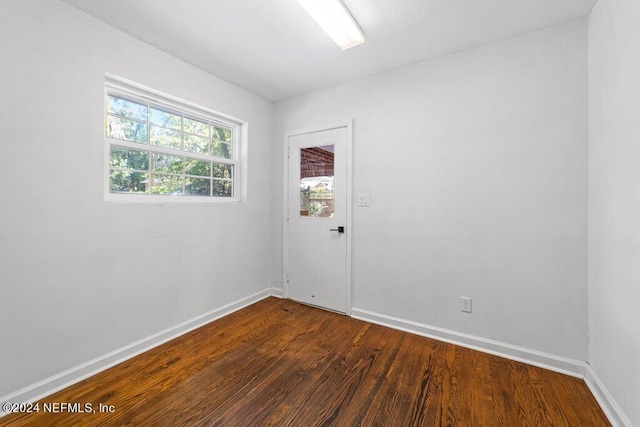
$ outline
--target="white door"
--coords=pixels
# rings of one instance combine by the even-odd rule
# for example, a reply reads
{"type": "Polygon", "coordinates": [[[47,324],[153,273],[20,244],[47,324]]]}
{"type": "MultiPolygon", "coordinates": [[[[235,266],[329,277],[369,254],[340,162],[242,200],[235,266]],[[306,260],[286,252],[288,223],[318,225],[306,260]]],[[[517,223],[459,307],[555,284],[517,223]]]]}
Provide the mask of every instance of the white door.
{"type": "Polygon", "coordinates": [[[288,192],[287,227],[288,257],[286,276],[288,283],[288,297],[292,299],[343,313],[347,312],[347,300],[350,296],[347,291],[347,234],[351,231],[347,228],[348,180],[347,144],[349,127],[345,126],[333,129],[288,136],[288,192]]]}

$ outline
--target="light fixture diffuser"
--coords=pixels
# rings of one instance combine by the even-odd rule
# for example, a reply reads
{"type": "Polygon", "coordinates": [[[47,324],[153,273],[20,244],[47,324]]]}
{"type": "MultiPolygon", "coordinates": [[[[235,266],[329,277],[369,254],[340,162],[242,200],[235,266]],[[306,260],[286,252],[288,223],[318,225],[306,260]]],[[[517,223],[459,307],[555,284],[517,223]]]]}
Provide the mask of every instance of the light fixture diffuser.
{"type": "Polygon", "coordinates": [[[298,2],[343,51],[363,43],[365,40],[364,35],[355,21],[346,8],[340,0],[297,0],[298,2]]]}

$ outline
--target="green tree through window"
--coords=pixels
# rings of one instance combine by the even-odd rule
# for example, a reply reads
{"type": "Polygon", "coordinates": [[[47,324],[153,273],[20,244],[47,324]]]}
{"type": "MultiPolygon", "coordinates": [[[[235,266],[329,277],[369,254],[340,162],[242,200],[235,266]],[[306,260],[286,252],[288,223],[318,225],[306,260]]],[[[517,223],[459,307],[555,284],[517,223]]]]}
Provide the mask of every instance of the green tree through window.
{"type": "Polygon", "coordinates": [[[235,174],[237,160],[235,152],[237,124],[231,123],[224,125],[224,120],[217,117],[198,116],[175,105],[163,105],[161,101],[153,102],[111,87],[107,84],[105,128],[105,142],[108,146],[108,190],[110,194],[164,195],[231,198],[236,196],[237,178],[235,174]]]}

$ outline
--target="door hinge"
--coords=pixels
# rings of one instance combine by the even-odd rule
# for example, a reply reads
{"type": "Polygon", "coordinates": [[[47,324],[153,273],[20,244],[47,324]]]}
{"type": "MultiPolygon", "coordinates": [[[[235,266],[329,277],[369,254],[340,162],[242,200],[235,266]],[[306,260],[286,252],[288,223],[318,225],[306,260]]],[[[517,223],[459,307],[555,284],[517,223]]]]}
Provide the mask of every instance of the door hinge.
{"type": "Polygon", "coordinates": [[[289,275],[290,274],[286,273],[286,283],[289,283],[289,275]]]}
{"type": "Polygon", "coordinates": [[[290,158],[290,147],[288,147],[287,150],[287,157],[290,158]]]}

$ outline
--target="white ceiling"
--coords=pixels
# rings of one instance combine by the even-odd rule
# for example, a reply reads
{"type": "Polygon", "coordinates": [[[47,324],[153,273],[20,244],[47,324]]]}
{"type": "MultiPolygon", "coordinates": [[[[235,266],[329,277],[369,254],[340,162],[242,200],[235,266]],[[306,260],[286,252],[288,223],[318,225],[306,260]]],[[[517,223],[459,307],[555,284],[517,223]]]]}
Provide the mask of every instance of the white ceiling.
{"type": "Polygon", "coordinates": [[[366,43],[344,52],[329,38],[295,0],[63,0],[134,36],[191,64],[271,101],[277,101],[337,84],[516,35],[588,15],[597,0],[342,0],[365,33],[366,43]]]}

